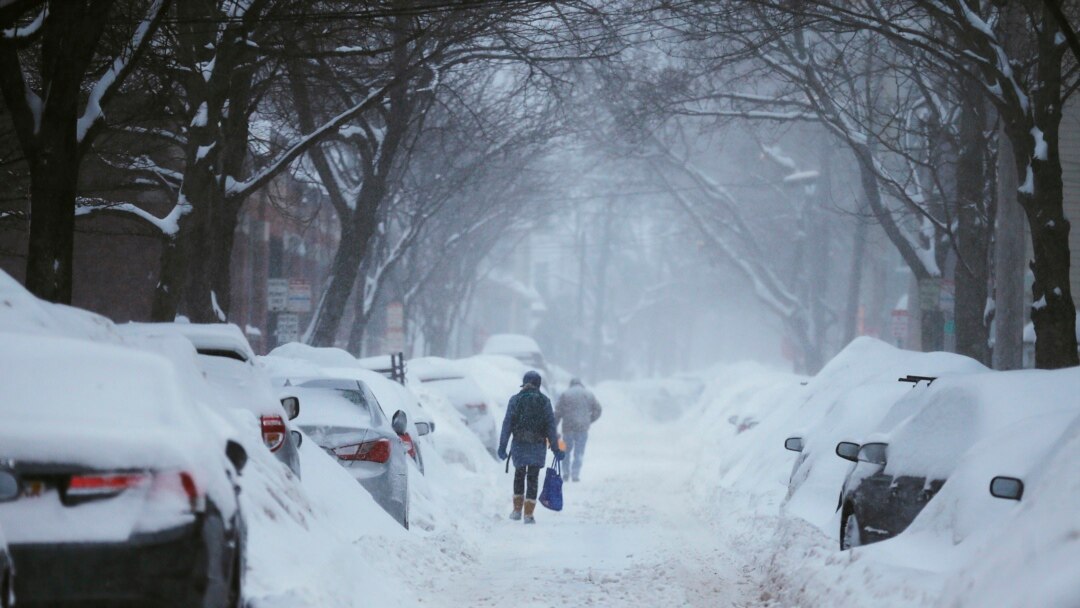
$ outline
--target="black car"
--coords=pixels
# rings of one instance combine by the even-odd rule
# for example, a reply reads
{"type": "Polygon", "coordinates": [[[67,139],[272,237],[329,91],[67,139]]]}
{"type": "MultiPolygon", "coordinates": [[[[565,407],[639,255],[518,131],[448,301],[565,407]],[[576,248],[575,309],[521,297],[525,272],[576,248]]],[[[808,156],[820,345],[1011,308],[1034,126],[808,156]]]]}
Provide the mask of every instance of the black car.
{"type": "Polygon", "coordinates": [[[69,605],[235,608],[242,605],[245,529],[238,499],[237,477],[247,460],[247,450],[227,436],[228,429],[206,424],[210,417],[184,388],[175,368],[164,358],[140,350],[68,339],[0,334],[7,348],[0,351],[0,368],[5,371],[4,390],[17,397],[0,399],[0,457],[19,478],[17,498],[0,504],[0,518],[18,574],[13,583],[19,607],[69,605]]]}
{"type": "MultiPolygon", "coordinates": [[[[4,537],[2,528],[0,528],[0,608],[11,608],[14,604],[14,585],[15,569],[4,537]]],[[[17,476],[10,469],[0,468],[0,502],[8,502],[18,497],[21,489],[17,476]]]]}
{"type": "Polygon", "coordinates": [[[887,539],[903,532],[941,488],[946,480],[912,476],[893,476],[885,472],[888,456],[888,443],[872,442],[861,445],[850,442],[840,442],[835,449],[837,455],[856,464],[849,472],[843,484],[839,501],[840,517],[839,541],[842,550],[887,539]]]}

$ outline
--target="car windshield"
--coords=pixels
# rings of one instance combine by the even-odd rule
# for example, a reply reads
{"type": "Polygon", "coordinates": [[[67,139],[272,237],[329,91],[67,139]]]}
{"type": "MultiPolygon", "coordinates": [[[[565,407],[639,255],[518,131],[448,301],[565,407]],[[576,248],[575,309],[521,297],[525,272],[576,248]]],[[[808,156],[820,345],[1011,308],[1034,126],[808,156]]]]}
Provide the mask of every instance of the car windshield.
{"type": "Polygon", "coordinates": [[[333,425],[300,425],[300,429],[304,431],[316,444],[325,448],[332,448],[363,443],[376,434],[372,430],[347,426],[333,425]]]}
{"type": "Polygon", "coordinates": [[[300,425],[320,423],[326,424],[343,423],[374,427],[382,427],[389,424],[382,410],[374,396],[366,386],[356,382],[339,383],[316,380],[302,383],[294,389],[302,403],[300,419],[300,425]],[[351,384],[354,388],[345,388],[351,384]]]}

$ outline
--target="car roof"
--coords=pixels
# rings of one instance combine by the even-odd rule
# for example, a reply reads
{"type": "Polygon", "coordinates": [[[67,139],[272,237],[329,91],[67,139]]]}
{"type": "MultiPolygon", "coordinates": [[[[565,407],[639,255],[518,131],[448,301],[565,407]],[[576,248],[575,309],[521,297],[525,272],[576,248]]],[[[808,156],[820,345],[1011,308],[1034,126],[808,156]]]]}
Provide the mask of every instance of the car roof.
{"type": "Polygon", "coordinates": [[[482,352],[486,354],[530,354],[534,353],[539,354],[542,352],[537,342],[532,338],[528,336],[519,334],[494,334],[488,338],[483,347],[482,352]]]}
{"type": "Polygon", "coordinates": [[[178,334],[188,339],[201,354],[218,354],[211,351],[222,351],[220,354],[231,353],[237,358],[247,362],[254,361],[255,354],[248,341],[239,327],[234,324],[152,323],[129,323],[118,326],[121,331],[145,335],[162,334],[178,334]]]}

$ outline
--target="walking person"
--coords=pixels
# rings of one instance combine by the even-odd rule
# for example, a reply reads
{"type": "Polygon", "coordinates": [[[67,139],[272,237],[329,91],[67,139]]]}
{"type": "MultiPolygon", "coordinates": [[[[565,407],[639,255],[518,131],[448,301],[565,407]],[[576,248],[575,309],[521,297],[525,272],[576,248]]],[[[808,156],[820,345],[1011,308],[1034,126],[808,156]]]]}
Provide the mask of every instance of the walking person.
{"type": "Polygon", "coordinates": [[[570,387],[559,396],[555,412],[555,419],[562,422],[562,435],[565,442],[568,459],[568,468],[573,482],[579,481],[588,434],[590,426],[598,420],[602,411],[600,404],[592,392],[585,388],[581,381],[576,378],[571,380],[570,387]]]}
{"type": "Polygon", "coordinates": [[[542,380],[537,371],[529,371],[524,377],[520,392],[510,399],[503,423],[498,452],[499,459],[506,460],[508,441],[513,437],[510,453],[515,469],[513,492],[513,511],[509,518],[513,520],[520,520],[524,511],[524,524],[535,524],[534,514],[538,489],[538,476],[545,463],[548,445],[558,461],[564,457],[559,447],[554,414],[550,400],[539,391],[542,380]]]}

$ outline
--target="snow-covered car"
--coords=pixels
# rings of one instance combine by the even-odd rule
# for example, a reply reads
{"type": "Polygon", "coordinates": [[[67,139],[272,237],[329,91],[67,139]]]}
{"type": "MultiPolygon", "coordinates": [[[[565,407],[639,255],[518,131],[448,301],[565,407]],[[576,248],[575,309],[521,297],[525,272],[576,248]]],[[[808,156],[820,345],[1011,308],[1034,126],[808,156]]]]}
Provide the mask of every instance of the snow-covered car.
{"type": "MultiPolygon", "coordinates": [[[[0,525],[0,608],[11,608],[15,603],[14,584],[15,570],[1,525],[0,525]]],[[[21,492],[20,484],[17,476],[12,469],[0,468],[0,502],[9,502],[16,499],[21,492]]]]}
{"type": "Polygon", "coordinates": [[[408,423],[405,431],[399,437],[407,444],[407,450],[420,471],[424,474],[423,451],[419,439],[435,431],[435,423],[410,389],[394,380],[384,367],[390,365],[391,356],[357,359],[342,349],[330,347],[318,347],[297,343],[290,343],[275,348],[270,355],[258,358],[260,366],[268,371],[276,387],[292,383],[290,379],[323,377],[356,380],[367,386],[375,395],[380,404],[387,410],[403,410],[407,415],[408,423]]]}
{"type": "Polygon", "coordinates": [[[435,357],[426,357],[410,360],[408,369],[410,377],[420,382],[423,386],[437,391],[444,396],[459,413],[465,423],[480,439],[489,452],[494,454],[498,445],[498,432],[495,419],[482,389],[461,365],[449,360],[435,357]]]}
{"type": "Polygon", "coordinates": [[[299,412],[300,402],[288,392],[276,395],[271,379],[262,367],[255,365],[255,354],[246,338],[237,326],[228,324],[151,323],[130,323],[117,327],[124,335],[147,337],[179,335],[191,342],[197,353],[197,363],[204,376],[223,396],[223,402],[232,407],[251,412],[263,438],[264,445],[297,476],[302,474],[297,441],[291,430],[291,421],[299,412]]]}
{"type": "Polygon", "coordinates": [[[235,607],[242,605],[245,535],[236,482],[248,458],[227,421],[195,398],[169,359],[142,350],[67,338],[0,334],[4,397],[0,402],[0,456],[20,477],[21,491],[17,499],[0,504],[0,518],[16,567],[15,594],[21,604],[50,605],[84,602],[112,605],[235,607]]]}
{"type": "Polygon", "coordinates": [[[494,334],[487,339],[480,354],[489,355],[502,355],[511,357],[516,359],[528,367],[539,372],[545,377],[549,376],[546,362],[538,343],[531,337],[519,334],[494,334]]]}
{"type": "Polygon", "coordinates": [[[296,423],[309,439],[337,460],[374,498],[377,503],[405,528],[409,528],[409,448],[400,436],[407,431],[407,415],[399,409],[389,420],[369,386],[359,380],[345,378],[312,378],[308,379],[290,379],[293,388],[305,405],[296,423]]]}
{"type": "MultiPolygon", "coordinates": [[[[931,385],[896,404],[874,432],[861,443],[841,442],[836,445],[836,455],[856,463],[850,469],[841,489],[839,503],[840,515],[839,539],[842,550],[887,539],[902,533],[941,490],[974,446],[985,446],[988,438],[998,437],[1001,445],[1009,445],[1000,437],[1009,433],[1037,432],[1040,440],[1045,439],[1045,429],[1066,426],[1060,422],[1030,425],[1030,421],[1041,419],[1067,421],[1080,415],[1080,404],[1074,396],[1080,393],[1080,372],[1034,372],[1040,376],[1037,382],[1025,381],[1033,372],[1017,372],[991,372],[938,379],[931,385]]],[[[985,480],[995,494],[1019,498],[1023,487],[1014,476],[1004,474],[999,481],[985,480]]]]}

